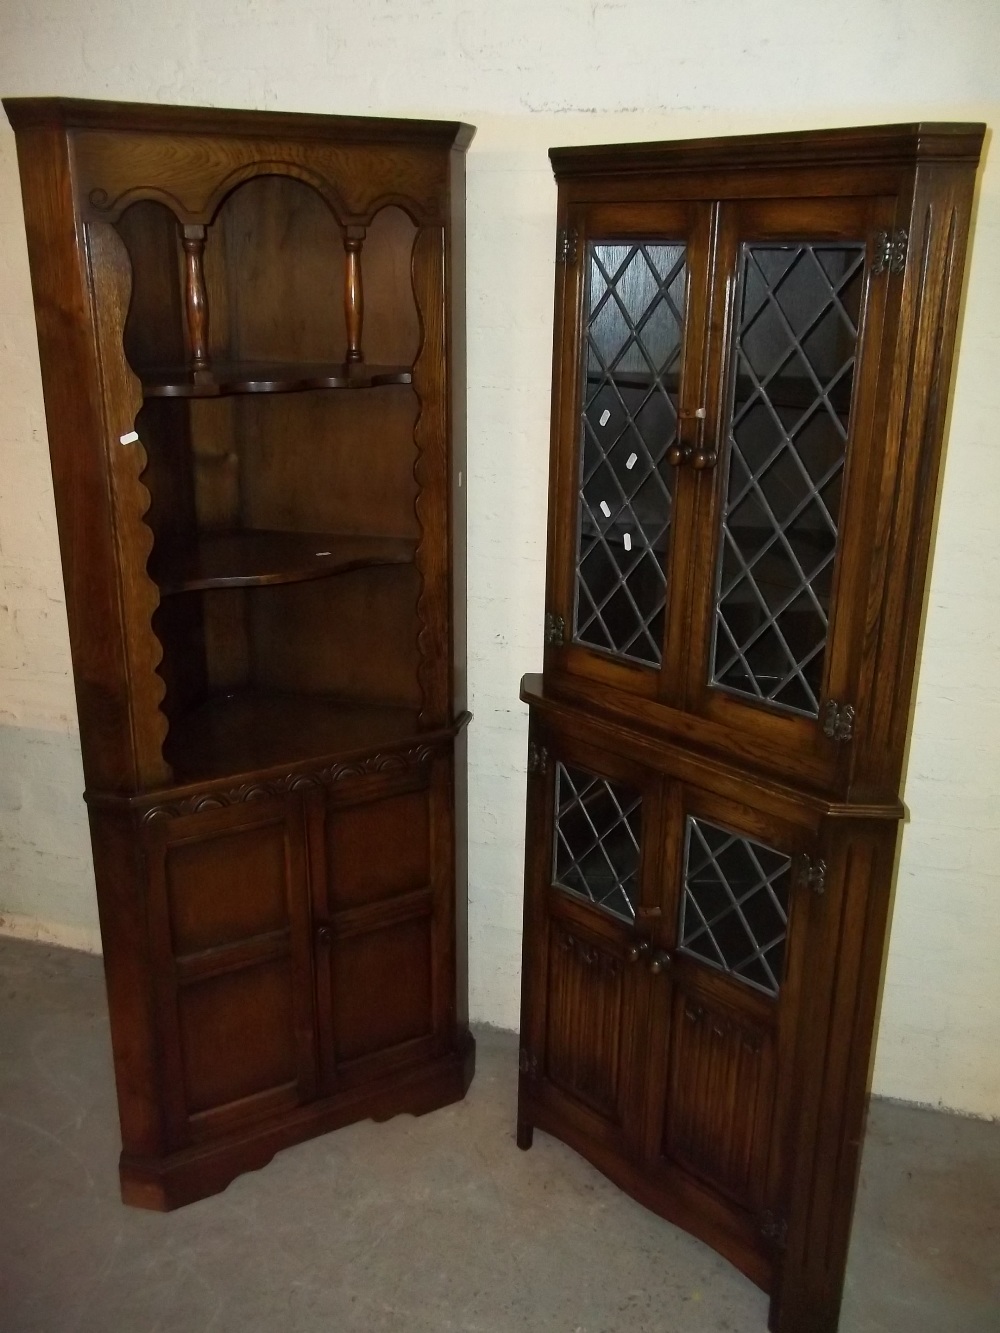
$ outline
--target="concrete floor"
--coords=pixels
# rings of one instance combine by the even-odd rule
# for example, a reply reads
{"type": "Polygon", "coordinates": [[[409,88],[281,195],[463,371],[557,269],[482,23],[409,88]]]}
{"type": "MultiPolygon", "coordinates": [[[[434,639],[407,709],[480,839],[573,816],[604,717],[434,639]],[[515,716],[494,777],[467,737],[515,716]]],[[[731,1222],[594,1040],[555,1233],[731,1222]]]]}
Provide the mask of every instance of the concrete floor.
{"type": "MultiPolygon", "coordinates": [[[[0,938],[0,1330],[4,1333],[307,1333],[506,1333],[521,1330],[568,1333],[764,1333],[765,1296],[713,1252],[636,1205],[566,1147],[539,1133],[527,1155],[513,1146],[516,1040],[512,1034],[480,1031],[478,1074],[466,1103],[422,1118],[360,1124],[279,1154],[265,1170],[240,1178],[224,1194],[166,1216],[125,1209],[117,1195],[118,1132],[100,962],[86,955],[0,938]]],[[[881,1102],[872,1111],[841,1333],[996,1333],[1000,1328],[1000,1126],[881,1102]]]]}

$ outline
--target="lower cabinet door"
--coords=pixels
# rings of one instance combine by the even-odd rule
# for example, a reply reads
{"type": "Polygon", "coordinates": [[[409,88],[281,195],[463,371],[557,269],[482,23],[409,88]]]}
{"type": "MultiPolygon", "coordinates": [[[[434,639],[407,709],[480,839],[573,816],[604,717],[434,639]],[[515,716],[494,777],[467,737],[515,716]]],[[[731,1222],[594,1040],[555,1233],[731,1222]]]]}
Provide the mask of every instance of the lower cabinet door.
{"type": "Polygon", "coordinates": [[[214,1136],[247,1121],[263,1118],[315,1096],[316,1060],[312,1004],[304,825],[300,799],[293,796],[148,821],[142,837],[149,890],[148,907],[156,1006],[163,1050],[163,1096],[173,1148],[214,1136]]]}
{"type": "Polygon", "coordinates": [[[530,757],[518,1143],[527,1148],[535,1125],[565,1139],[642,1202],[711,1244],[766,1290],[771,1289],[780,1258],[789,1189],[805,974],[823,927],[823,866],[817,855],[820,817],[805,803],[747,789],[742,800],[731,777],[720,771],[716,791],[695,786],[589,744],[587,727],[535,728],[530,757]]]}
{"type": "Polygon", "coordinates": [[[816,829],[808,819],[798,823],[794,806],[780,816],[676,783],[666,790],[666,858],[662,887],[662,913],[655,924],[654,945],[665,963],[651,994],[643,1167],[653,1184],[671,1198],[677,1219],[705,1238],[763,1286],[769,1288],[776,1251],[780,1245],[787,1188],[789,1115],[794,1108],[794,1065],[800,1002],[815,895],[810,889],[822,872],[814,857],[816,829]]]}
{"type": "Polygon", "coordinates": [[[650,957],[641,931],[655,903],[657,876],[655,830],[658,780],[640,767],[574,740],[547,741],[548,751],[535,748],[536,774],[530,780],[520,1111],[522,1124],[538,1123],[576,1142],[575,1137],[625,1159],[638,1150],[650,957]]]}
{"type": "Polygon", "coordinates": [[[445,1052],[452,1040],[455,1024],[454,949],[454,847],[450,757],[439,757],[411,771],[353,779],[318,795],[310,811],[310,860],[313,871],[313,918],[317,1006],[323,1089],[329,1092],[377,1077],[383,1072],[445,1052]]]}

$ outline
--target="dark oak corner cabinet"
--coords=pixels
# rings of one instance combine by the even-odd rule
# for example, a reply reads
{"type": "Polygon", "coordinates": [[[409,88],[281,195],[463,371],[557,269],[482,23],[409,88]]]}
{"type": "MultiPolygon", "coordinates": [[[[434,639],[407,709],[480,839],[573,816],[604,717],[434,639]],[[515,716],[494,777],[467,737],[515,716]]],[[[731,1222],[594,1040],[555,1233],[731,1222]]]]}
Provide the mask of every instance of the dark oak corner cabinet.
{"type": "Polygon", "coordinates": [[[517,1141],[527,1149],[535,1126],[565,1139],[640,1201],[706,1240],[771,1294],[770,1327],[780,1333],[830,1333],[837,1325],[858,1166],[901,806],[899,795],[974,182],[984,126],[924,124],[684,142],[552,150],[559,195],[552,442],[544,672],[521,685],[530,713],[522,1042],[517,1141]]]}
{"type": "Polygon", "coordinates": [[[126,1202],[166,1209],[217,1191],[289,1144],[360,1118],[423,1112],[463,1097],[474,1067],[466,1010],[464,515],[464,153],[474,131],[457,123],[275,114],[45,99],[4,102],[17,138],[95,864],[123,1145],[120,1172],[126,1202]]]}

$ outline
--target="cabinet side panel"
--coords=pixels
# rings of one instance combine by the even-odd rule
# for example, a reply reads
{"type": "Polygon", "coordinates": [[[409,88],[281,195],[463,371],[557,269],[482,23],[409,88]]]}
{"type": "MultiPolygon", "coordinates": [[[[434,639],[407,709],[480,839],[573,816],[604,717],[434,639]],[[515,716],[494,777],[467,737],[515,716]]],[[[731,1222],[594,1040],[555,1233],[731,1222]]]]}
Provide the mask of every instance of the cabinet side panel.
{"type": "Polygon", "coordinates": [[[17,141],[51,461],[86,781],[92,789],[134,789],[137,779],[129,719],[126,668],[113,539],[114,529],[104,442],[97,359],[83,245],[74,205],[68,143],[58,131],[26,130],[17,134],[17,141]]]}
{"type": "Polygon", "coordinates": [[[90,821],[120,1123],[124,1154],[136,1157],[158,1157],[165,1145],[152,974],[147,928],[145,873],[132,824],[128,817],[90,809],[90,821]]]}
{"type": "Polygon", "coordinates": [[[825,938],[805,1007],[798,1065],[800,1108],[795,1139],[788,1224],[788,1246],[769,1326],[778,1333],[835,1333],[838,1322],[869,1091],[876,1016],[881,983],[897,825],[888,822],[875,829],[839,824],[827,838],[827,883],[831,898],[825,938]]]}
{"type": "Polygon", "coordinates": [[[885,571],[872,570],[867,632],[876,644],[860,686],[851,794],[856,799],[894,795],[898,791],[911,710],[917,649],[921,630],[963,277],[975,173],[966,165],[930,164],[919,167],[908,224],[908,255],[891,382],[888,429],[875,538],[885,571]]]}
{"type": "Polygon", "coordinates": [[[446,304],[448,312],[446,362],[449,385],[450,492],[451,498],[450,521],[452,647],[452,715],[456,717],[467,707],[467,384],[466,357],[466,171],[464,150],[454,150],[450,156],[450,224],[446,239],[446,304]]]}

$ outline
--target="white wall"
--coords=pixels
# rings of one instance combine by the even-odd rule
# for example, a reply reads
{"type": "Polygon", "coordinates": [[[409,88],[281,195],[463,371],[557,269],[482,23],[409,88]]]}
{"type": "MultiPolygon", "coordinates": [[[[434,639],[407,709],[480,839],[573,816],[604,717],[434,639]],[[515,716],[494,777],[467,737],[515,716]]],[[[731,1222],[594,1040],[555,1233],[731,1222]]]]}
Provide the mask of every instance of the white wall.
{"type": "MultiPolygon", "coordinates": [[[[945,14],[933,0],[841,0],[837,3],[647,0],[358,0],[324,5],[311,0],[0,0],[0,91],[351,113],[429,115],[470,120],[480,127],[469,158],[470,673],[475,717],[471,742],[472,1013],[476,1019],[517,1026],[525,715],[517,699],[518,676],[540,664],[555,194],[545,153],[548,145],[931,118],[1000,121],[997,0],[954,0],[945,14]]],[[[1000,457],[994,438],[1000,411],[1000,345],[992,316],[1000,286],[1000,169],[994,163],[983,176],[906,796],[911,812],[901,864],[876,1078],[883,1094],[1000,1115],[997,1018],[1000,1007],[1000,636],[1000,544],[995,536],[1000,457]]],[[[96,924],[42,408],[12,134],[0,126],[0,840],[0,909],[12,930],[43,930],[74,943],[93,941],[96,924]]]]}

